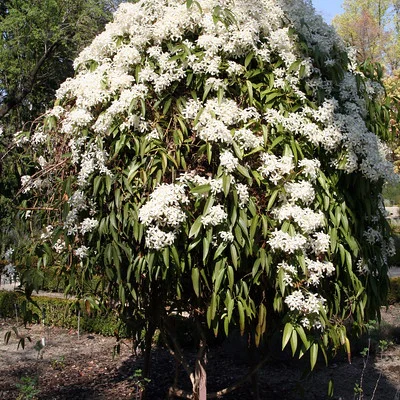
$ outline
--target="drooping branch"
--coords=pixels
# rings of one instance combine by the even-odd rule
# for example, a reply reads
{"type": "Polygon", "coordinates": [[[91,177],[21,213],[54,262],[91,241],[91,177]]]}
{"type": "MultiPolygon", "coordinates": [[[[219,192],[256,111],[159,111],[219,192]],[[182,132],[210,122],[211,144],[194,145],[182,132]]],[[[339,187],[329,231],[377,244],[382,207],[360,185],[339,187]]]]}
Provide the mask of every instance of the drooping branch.
{"type": "Polygon", "coordinates": [[[38,60],[33,69],[29,74],[26,79],[23,87],[20,91],[13,93],[8,94],[7,98],[1,106],[0,104],[0,120],[6,116],[12,109],[21,104],[22,101],[31,93],[34,86],[36,82],[38,73],[43,65],[52,55],[61,42],[57,41],[50,45],[46,50],[40,59],[38,60]]]}

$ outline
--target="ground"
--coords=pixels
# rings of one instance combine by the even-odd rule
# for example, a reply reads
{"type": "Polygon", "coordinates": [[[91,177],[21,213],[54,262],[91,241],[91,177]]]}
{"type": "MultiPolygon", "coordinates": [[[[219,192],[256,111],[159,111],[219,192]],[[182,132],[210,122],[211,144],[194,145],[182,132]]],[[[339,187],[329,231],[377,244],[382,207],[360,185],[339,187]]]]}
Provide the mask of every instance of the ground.
{"type": "MultiPolygon", "coordinates": [[[[76,331],[70,331],[58,328],[35,325],[28,329],[20,328],[18,332],[20,336],[29,335],[33,342],[27,342],[24,350],[17,347],[18,339],[14,333],[11,337],[9,343],[0,342],[0,399],[17,399],[22,393],[26,395],[20,399],[36,398],[42,400],[64,400],[105,399],[139,399],[138,388],[140,384],[134,374],[141,368],[142,357],[132,354],[130,341],[121,342],[121,354],[113,358],[115,338],[89,334],[81,334],[79,338],[76,331]],[[42,349],[37,345],[44,338],[46,346],[42,349]]],[[[359,355],[365,343],[355,343],[351,365],[344,355],[339,355],[327,368],[322,362],[313,374],[306,379],[302,378],[302,364],[291,361],[287,356],[277,353],[259,372],[260,396],[261,400],[321,400],[327,398],[327,389],[330,378],[334,381],[334,399],[349,400],[354,398],[354,388],[363,375],[364,400],[392,400],[400,400],[400,304],[383,309],[383,320],[379,334],[374,331],[372,335],[372,349],[378,339],[382,337],[393,342],[383,354],[372,354],[363,373],[364,359],[359,355]],[[374,388],[378,381],[378,386],[373,396],[374,388]]],[[[246,372],[247,367],[240,350],[241,342],[237,338],[229,342],[215,347],[209,352],[208,367],[208,386],[210,391],[229,386],[246,372]]],[[[165,400],[167,390],[172,382],[175,363],[166,350],[162,348],[154,348],[152,362],[153,370],[149,387],[148,400],[165,400]]],[[[223,399],[236,400],[251,400],[250,384],[245,384],[242,388],[228,395],[223,399]]],[[[0,341],[15,323],[11,321],[1,321],[0,326],[0,341]]],[[[180,379],[182,385],[188,387],[188,380],[180,379]]]]}

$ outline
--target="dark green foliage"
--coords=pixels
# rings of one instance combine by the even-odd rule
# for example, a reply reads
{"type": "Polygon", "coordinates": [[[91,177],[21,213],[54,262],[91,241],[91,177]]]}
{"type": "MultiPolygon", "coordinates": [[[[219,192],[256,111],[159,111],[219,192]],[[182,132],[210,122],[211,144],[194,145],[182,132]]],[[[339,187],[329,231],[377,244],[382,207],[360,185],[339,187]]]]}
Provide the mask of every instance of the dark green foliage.
{"type": "MultiPolygon", "coordinates": [[[[78,319],[77,304],[75,300],[71,300],[45,297],[33,297],[33,303],[27,304],[27,310],[34,312],[33,319],[42,322],[48,326],[55,326],[76,329],[78,328],[78,319]]],[[[128,332],[126,326],[117,319],[117,315],[111,311],[104,313],[94,311],[89,314],[85,310],[84,301],[77,303],[81,310],[80,329],[87,332],[95,333],[107,336],[113,336],[117,334],[120,337],[128,337],[128,332]]],[[[15,318],[17,312],[22,314],[23,309],[26,303],[25,295],[15,292],[0,291],[0,314],[2,318],[15,318]]]]}
{"type": "Polygon", "coordinates": [[[392,184],[394,185],[389,185],[385,186],[383,191],[383,195],[388,205],[392,206],[393,205],[400,205],[400,184],[392,184]]]}
{"type": "Polygon", "coordinates": [[[387,302],[388,300],[388,304],[400,303],[400,277],[395,277],[397,278],[391,278],[390,281],[390,287],[387,302]]]}

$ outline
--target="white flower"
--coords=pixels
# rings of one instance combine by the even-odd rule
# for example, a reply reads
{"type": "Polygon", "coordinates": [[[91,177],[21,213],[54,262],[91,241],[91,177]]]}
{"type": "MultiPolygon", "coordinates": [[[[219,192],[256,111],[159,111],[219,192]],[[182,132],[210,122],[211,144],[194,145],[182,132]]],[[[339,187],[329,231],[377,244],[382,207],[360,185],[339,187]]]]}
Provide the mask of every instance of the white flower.
{"type": "Polygon", "coordinates": [[[166,247],[170,246],[174,243],[176,236],[175,232],[165,232],[157,226],[151,226],[146,229],[145,241],[146,247],[151,249],[160,250],[166,247]]]}
{"type": "Polygon", "coordinates": [[[8,248],[4,254],[4,258],[5,260],[10,262],[11,260],[12,262],[12,256],[14,252],[14,249],[12,248],[8,248]]]}
{"type": "Polygon", "coordinates": [[[89,253],[89,248],[85,246],[82,246],[78,248],[74,251],[75,254],[78,258],[83,259],[87,257],[89,253]]]}
{"type": "Polygon", "coordinates": [[[288,203],[272,211],[274,215],[280,223],[285,220],[292,220],[297,223],[300,228],[306,233],[310,233],[314,231],[324,225],[324,214],[320,211],[315,212],[309,208],[304,208],[294,204],[288,203]]]}
{"type": "Polygon", "coordinates": [[[15,281],[17,272],[16,271],[15,264],[14,266],[11,262],[4,266],[3,273],[6,277],[8,277],[10,282],[11,282],[15,281]]]}
{"type": "Polygon", "coordinates": [[[279,158],[272,154],[262,153],[261,158],[262,165],[257,169],[263,177],[268,179],[275,184],[277,184],[287,175],[291,173],[294,167],[292,157],[288,156],[283,156],[279,158]]]}
{"type": "Polygon", "coordinates": [[[62,239],[58,239],[56,243],[52,244],[54,245],[52,246],[56,253],[60,254],[64,251],[66,247],[65,248],[65,243],[62,239]]]}
{"type": "Polygon", "coordinates": [[[289,182],[284,185],[285,190],[290,202],[294,202],[299,201],[307,205],[312,203],[315,197],[315,192],[313,187],[311,183],[307,181],[303,181],[299,182],[289,182]]]}
{"type": "Polygon", "coordinates": [[[224,168],[225,172],[229,174],[230,173],[234,171],[239,163],[238,159],[228,150],[224,150],[220,155],[220,165],[224,168]]]}
{"type": "Polygon", "coordinates": [[[271,238],[267,241],[273,250],[281,250],[284,252],[291,254],[299,250],[304,250],[307,241],[305,237],[300,234],[296,234],[292,236],[286,232],[276,230],[271,234],[271,238]]]}
{"type": "Polygon", "coordinates": [[[247,185],[239,183],[237,183],[236,186],[237,193],[239,198],[239,207],[242,208],[248,203],[249,199],[249,190],[247,185]]]}
{"type": "Polygon", "coordinates": [[[210,185],[212,194],[215,195],[222,192],[223,190],[223,183],[222,179],[212,179],[210,177],[208,182],[210,185]]]}
{"type": "Polygon", "coordinates": [[[373,245],[376,243],[380,243],[382,240],[382,234],[378,231],[374,229],[371,227],[369,227],[367,231],[365,231],[363,235],[366,239],[369,244],[373,245]]]}
{"type": "Polygon", "coordinates": [[[284,301],[288,306],[291,311],[299,311],[302,315],[315,314],[319,314],[321,308],[326,301],[324,298],[316,294],[308,292],[304,294],[300,290],[296,290],[291,294],[286,297],[284,301]]]}
{"type": "Polygon", "coordinates": [[[82,234],[89,233],[96,229],[99,223],[97,222],[99,221],[93,218],[85,218],[80,225],[80,230],[82,234]]]}
{"type": "Polygon", "coordinates": [[[321,279],[332,276],[335,271],[335,268],[331,262],[327,261],[322,262],[317,260],[316,261],[306,258],[306,263],[309,275],[307,282],[310,285],[315,286],[319,285],[321,279]]]}
{"type": "Polygon", "coordinates": [[[329,235],[322,232],[317,232],[313,234],[311,239],[310,240],[312,249],[316,255],[322,254],[327,252],[329,248],[330,244],[330,237],[329,235]]]}
{"type": "Polygon", "coordinates": [[[139,209],[139,219],[141,223],[147,226],[154,224],[161,226],[165,226],[173,228],[178,228],[186,219],[186,215],[180,205],[188,203],[188,199],[185,193],[185,186],[178,184],[163,184],[158,186],[150,196],[150,200],[139,209]]]}
{"type": "Polygon", "coordinates": [[[224,205],[215,205],[217,206],[212,206],[206,214],[202,216],[201,220],[203,225],[206,226],[216,226],[221,224],[226,220],[228,216],[224,209],[224,205]]]}
{"type": "Polygon", "coordinates": [[[45,240],[51,237],[52,233],[53,233],[53,229],[54,229],[52,225],[49,225],[44,228],[44,232],[42,233],[40,238],[43,240],[45,240]]]}
{"type": "Polygon", "coordinates": [[[234,238],[234,236],[231,232],[227,231],[222,231],[218,233],[220,237],[223,241],[224,242],[233,242],[234,238]]]}
{"type": "Polygon", "coordinates": [[[311,181],[315,181],[317,177],[320,166],[320,161],[315,159],[311,160],[307,159],[302,159],[299,163],[298,165],[303,168],[302,173],[304,175],[309,178],[310,178],[311,181]]]}
{"type": "Polygon", "coordinates": [[[283,261],[282,263],[278,264],[278,273],[281,269],[283,272],[283,280],[286,285],[293,286],[294,284],[294,280],[297,276],[297,268],[294,266],[283,261]]]}
{"type": "Polygon", "coordinates": [[[234,132],[234,140],[240,145],[238,146],[244,150],[247,150],[256,148],[262,145],[264,140],[262,136],[256,136],[250,129],[244,128],[242,128],[234,132]]]}

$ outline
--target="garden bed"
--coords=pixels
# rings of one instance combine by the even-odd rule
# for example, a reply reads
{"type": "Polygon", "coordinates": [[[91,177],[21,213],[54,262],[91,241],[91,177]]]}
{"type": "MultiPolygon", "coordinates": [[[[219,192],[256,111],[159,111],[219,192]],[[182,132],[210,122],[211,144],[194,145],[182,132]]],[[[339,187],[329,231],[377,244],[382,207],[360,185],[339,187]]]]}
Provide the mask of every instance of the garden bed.
{"type": "MultiPolygon", "coordinates": [[[[8,344],[0,343],[0,400],[16,399],[23,391],[36,390],[38,400],[71,400],[123,398],[134,399],[140,384],[135,375],[142,365],[141,356],[132,354],[130,340],[124,340],[121,344],[121,355],[113,358],[115,339],[94,334],[82,334],[78,340],[77,331],[38,325],[31,325],[28,330],[20,328],[19,335],[29,335],[33,342],[27,342],[25,350],[17,347],[18,340],[13,333],[8,344]],[[45,347],[39,352],[35,344],[45,337],[45,347]]],[[[351,365],[344,356],[340,356],[329,366],[319,365],[313,375],[307,379],[302,379],[302,364],[278,353],[259,372],[260,396],[262,400],[296,400],[300,399],[319,400],[326,398],[328,382],[332,378],[335,383],[334,399],[353,399],[355,385],[360,382],[363,366],[363,359],[359,354],[360,350],[355,348],[351,365]]],[[[381,338],[395,342],[384,352],[382,360],[378,354],[372,355],[364,375],[365,400],[370,399],[376,382],[382,372],[374,400],[393,400],[400,389],[400,305],[396,304],[383,311],[383,321],[380,330],[372,332],[372,340],[374,344],[381,338]]],[[[248,370],[242,355],[239,342],[218,345],[209,352],[208,371],[208,384],[210,391],[230,385],[248,370]]],[[[154,348],[152,362],[153,366],[151,380],[149,384],[149,400],[163,400],[173,378],[174,362],[164,348],[154,348]]],[[[224,399],[252,399],[249,382],[237,391],[227,395],[224,399]]],[[[0,339],[13,326],[11,321],[2,321],[0,325],[0,339]]],[[[181,384],[189,389],[188,382],[182,373],[181,384]]],[[[361,349],[363,344],[356,344],[361,349]]],[[[186,356],[191,356],[190,350],[186,356]]]]}

